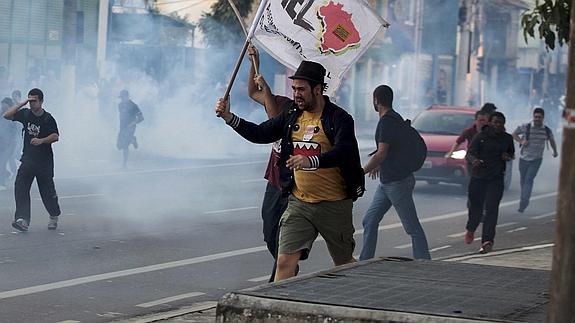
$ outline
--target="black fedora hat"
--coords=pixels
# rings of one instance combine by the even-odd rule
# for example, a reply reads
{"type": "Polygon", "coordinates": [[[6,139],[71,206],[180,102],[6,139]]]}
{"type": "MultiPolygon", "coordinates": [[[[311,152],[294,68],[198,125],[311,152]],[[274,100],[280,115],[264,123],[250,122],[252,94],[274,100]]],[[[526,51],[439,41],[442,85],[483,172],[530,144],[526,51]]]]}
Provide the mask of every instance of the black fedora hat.
{"type": "Polygon", "coordinates": [[[301,79],[310,81],[324,85],[324,78],[326,74],[326,69],[320,64],[316,62],[308,61],[302,61],[293,76],[288,77],[291,79],[301,79]]]}

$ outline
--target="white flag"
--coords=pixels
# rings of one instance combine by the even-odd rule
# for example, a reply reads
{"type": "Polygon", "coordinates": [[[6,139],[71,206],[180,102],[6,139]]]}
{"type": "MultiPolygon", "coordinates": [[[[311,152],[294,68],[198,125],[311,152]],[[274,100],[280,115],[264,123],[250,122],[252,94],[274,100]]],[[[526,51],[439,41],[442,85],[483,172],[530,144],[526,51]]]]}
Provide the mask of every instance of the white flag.
{"type": "Polygon", "coordinates": [[[263,15],[255,27],[254,38],[259,45],[278,61],[292,70],[296,70],[302,60],[314,61],[323,65],[327,69],[326,81],[327,85],[326,94],[331,97],[335,93],[346,70],[367,50],[378,34],[384,30],[389,24],[374,11],[365,0],[273,0],[265,5],[263,15]]]}

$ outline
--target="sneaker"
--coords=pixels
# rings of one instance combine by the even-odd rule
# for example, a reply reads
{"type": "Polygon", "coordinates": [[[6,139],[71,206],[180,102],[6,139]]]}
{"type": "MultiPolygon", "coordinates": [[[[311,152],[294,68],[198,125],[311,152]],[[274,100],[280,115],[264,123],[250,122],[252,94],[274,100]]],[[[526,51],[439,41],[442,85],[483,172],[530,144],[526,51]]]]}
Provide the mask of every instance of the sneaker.
{"type": "Polygon", "coordinates": [[[21,218],[18,219],[12,223],[12,227],[16,229],[21,232],[25,232],[28,231],[28,225],[27,221],[21,218]]]}
{"type": "Polygon", "coordinates": [[[483,243],[479,251],[480,254],[485,254],[491,251],[492,251],[493,246],[493,242],[491,241],[487,241],[483,243]]]}
{"type": "Polygon", "coordinates": [[[50,216],[49,224],[48,225],[48,229],[51,230],[55,230],[57,228],[58,224],[58,216],[50,216]]]}
{"type": "Polygon", "coordinates": [[[521,208],[521,206],[517,211],[517,212],[522,213],[524,212],[525,208],[521,208]]]}
{"type": "Polygon", "coordinates": [[[473,242],[474,238],[474,232],[467,230],[464,237],[464,242],[467,244],[471,244],[473,242]]]}

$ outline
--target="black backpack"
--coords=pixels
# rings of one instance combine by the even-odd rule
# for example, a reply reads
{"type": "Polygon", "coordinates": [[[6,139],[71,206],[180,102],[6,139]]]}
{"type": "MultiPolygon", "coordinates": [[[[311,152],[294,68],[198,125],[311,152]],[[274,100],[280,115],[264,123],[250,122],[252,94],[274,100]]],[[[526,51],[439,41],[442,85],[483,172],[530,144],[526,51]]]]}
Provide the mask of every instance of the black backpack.
{"type": "Polygon", "coordinates": [[[417,172],[423,165],[427,156],[427,147],[424,140],[416,129],[411,126],[411,121],[406,119],[403,123],[401,135],[402,141],[400,150],[401,154],[399,154],[401,160],[400,163],[404,167],[411,172],[417,172]]]}
{"type": "Polygon", "coordinates": [[[416,129],[411,126],[411,121],[408,119],[404,120],[399,118],[395,118],[400,124],[398,128],[397,138],[399,138],[398,143],[393,147],[390,148],[394,151],[393,156],[394,160],[393,164],[398,170],[407,171],[411,173],[418,171],[423,165],[427,156],[427,147],[424,140],[416,129]]]}

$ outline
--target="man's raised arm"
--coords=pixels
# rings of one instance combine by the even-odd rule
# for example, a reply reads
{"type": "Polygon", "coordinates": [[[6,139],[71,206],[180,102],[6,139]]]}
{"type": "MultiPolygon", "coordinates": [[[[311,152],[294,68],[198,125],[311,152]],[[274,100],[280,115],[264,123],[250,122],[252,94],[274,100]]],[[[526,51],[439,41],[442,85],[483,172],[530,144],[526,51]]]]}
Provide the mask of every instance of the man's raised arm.
{"type": "Polygon", "coordinates": [[[15,114],[30,101],[28,99],[8,109],[3,115],[4,118],[8,120],[13,120],[15,114]]]}

